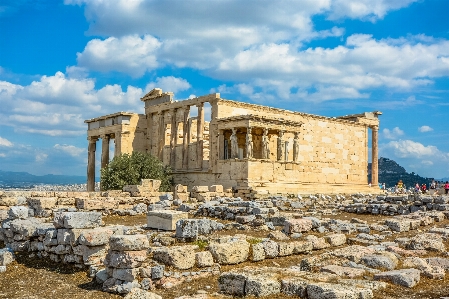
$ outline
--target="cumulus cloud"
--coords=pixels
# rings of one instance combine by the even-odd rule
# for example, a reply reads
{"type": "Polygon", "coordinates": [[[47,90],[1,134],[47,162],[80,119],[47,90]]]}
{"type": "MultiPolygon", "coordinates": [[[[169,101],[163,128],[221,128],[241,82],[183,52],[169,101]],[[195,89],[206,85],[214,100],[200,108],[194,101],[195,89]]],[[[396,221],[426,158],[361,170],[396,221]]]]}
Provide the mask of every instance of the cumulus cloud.
{"type": "Polygon", "coordinates": [[[425,133],[423,132],[427,132],[434,131],[432,130],[434,129],[429,126],[425,125],[418,128],[419,133],[420,132],[425,133]]]}
{"type": "Polygon", "coordinates": [[[13,145],[14,144],[5,138],[0,137],[0,147],[12,147],[13,145]]]}
{"type": "Polygon", "coordinates": [[[64,144],[60,145],[61,144],[55,144],[53,148],[57,150],[65,152],[70,155],[74,157],[80,156],[80,155],[85,153],[86,150],[85,149],[76,147],[72,145],[68,145],[64,144]]]}
{"type": "Polygon", "coordinates": [[[36,153],[35,160],[35,161],[40,163],[45,161],[48,157],[48,154],[42,153],[38,153],[37,155],[36,153]]]}
{"type": "Polygon", "coordinates": [[[387,129],[388,128],[383,129],[382,134],[383,132],[383,137],[387,139],[396,139],[405,134],[404,133],[399,127],[396,127],[391,130],[387,129]]]}
{"type": "Polygon", "coordinates": [[[141,37],[137,35],[131,35],[122,37],[110,37],[104,40],[96,39],[89,41],[82,53],[77,53],[77,60],[79,65],[83,67],[87,67],[92,70],[96,70],[104,72],[113,71],[117,71],[126,73],[134,77],[140,77],[147,71],[153,70],[158,64],[155,53],[161,44],[155,37],[148,35],[141,37]]]}
{"type": "Polygon", "coordinates": [[[385,151],[391,150],[394,154],[396,156],[400,158],[413,158],[432,157],[436,159],[442,159],[445,161],[449,161],[449,153],[442,152],[435,146],[430,145],[426,146],[421,143],[410,140],[399,140],[397,141],[392,141],[382,146],[382,150],[387,150],[385,151]]]}
{"type": "MultiPolygon", "coordinates": [[[[81,76],[66,75],[61,72],[57,72],[52,76],[43,76],[27,85],[20,85],[0,80],[0,103],[2,107],[0,117],[5,120],[5,124],[14,127],[16,132],[34,133],[55,136],[67,135],[71,136],[85,134],[86,127],[83,121],[99,115],[123,111],[138,112],[143,110],[140,98],[144,93],[142,89],[134,86],[127,86],[125,90],[119,85],[106,85],[100,88],[96,88],[94,79],[81,76]]],[[[179,79],[180,85],[183,80],[179,79]]]]}

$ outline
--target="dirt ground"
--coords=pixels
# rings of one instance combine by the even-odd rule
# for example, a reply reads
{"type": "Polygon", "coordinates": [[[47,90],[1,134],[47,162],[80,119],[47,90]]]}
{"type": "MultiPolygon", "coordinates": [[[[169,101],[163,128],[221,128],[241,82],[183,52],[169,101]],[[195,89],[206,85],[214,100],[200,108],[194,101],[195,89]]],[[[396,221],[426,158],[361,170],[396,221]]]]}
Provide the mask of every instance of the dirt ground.
{"type": "MultiPolygon", "coordinates": [[[[101,291],[101,287],[89,278],[85,269],[78,269],[66,264],[58,264],[45,260],[30,258],[26,255],[17,255],[17,261],[9,265],[5,273],[0,274],[0,298],[18,299],[69,298],[93,298],[106,299],[123,298],[120,296],[107,293],[101,291]]],[[[405,298],[430,299],[445,297],[449,297],[449,274],[442,280],[432,280],[422,277],[418,285],[411,289],[403,287],[390,285],[387,289],[375,293],[375,299],[405,298]]],[[[193,295],[199,290],[204,290],[211,294],[218,291],[217,275],[205,278],[197,279],[190,282],[185,282],[180,286],[172,289],[154,291],[165,298],[174,298],[185,295],[193,295]]],[[[226,271],[247,266],[273,266],[288,267],[299,264],[306,255],[295,255],[293,256],[271,259],[256,263],[248,262],[237,265],[220,267],[222,271],[226,271]]],[[[106,224],[142,225],[146,224],[146,216],[125,217],[112,216],[103,218],[106,224]]],[[[356,218],[373,223],[387,218],[387,216],[362,215],[343,213],[337,216],[325,216],[329,218],[347,219],[356,218]]],[[[395,234],[385,239],[392,240],[401,237],[416,235],[417,231],[395,234]]],[[[449,219],[442,222],[437,222],[425,228],[426,230],[434,226],[443,227],[449,224],[449,219]]],[[[248,234],[248,231],[231,230],[223,232],[228,234],[243,233],[248,234]]],[[[274,298],[285,299],[294,297],[279,294],[268,298],[274,298]]],[[[314,251],[313,255],[319,254],[325,251],[314,251]]],[[[256,237],[262,237],[262,233],[258,232],[256,237]]],[[[449,242],[444,243],[449,249],[449,242]]],[[[5,247],[0,242],[0,248],[5,247]]],[[[263,232],[265,236],[270,232],[263,232]]],[[[215,296],[219,298],[225,296],[215,296]]]]}

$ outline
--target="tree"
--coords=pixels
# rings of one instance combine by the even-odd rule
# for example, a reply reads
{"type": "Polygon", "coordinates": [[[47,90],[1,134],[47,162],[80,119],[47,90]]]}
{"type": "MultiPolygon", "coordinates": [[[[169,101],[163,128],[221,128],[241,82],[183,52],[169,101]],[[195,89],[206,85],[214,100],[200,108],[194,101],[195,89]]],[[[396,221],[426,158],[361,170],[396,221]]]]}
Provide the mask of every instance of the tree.
{"type": "Polygon", "coordinates": [[[113,158],[106,168],[101,169],[101,185],[103,190],[121,190],[126,185],[141,185],[141,179],[154,179],[161,180],[160,191],[170,191],[170,189],[173,184],[173,179],[171,175],[171,170],[169,166],[164,166],[162,161],[148,153],[134,152],[131,154],[123,154],[113,158]]]}

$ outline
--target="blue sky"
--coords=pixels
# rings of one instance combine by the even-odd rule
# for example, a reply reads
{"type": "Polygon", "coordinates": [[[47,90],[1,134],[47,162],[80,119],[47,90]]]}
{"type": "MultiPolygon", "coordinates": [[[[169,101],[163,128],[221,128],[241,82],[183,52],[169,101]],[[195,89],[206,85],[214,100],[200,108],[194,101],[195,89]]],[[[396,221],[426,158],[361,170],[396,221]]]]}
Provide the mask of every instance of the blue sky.
{"type": "Polygon", "coordinates": [[[449,23],[447,19],[449,0],[383,0],[223,1],[66,0],[62,1],[0,0],[0,170],[25,171],[39,175],[50,173],[57,174],[85,175],[87,158],[86,119],[120,111],[144,113],[140,97],[156,86],[174,93],[177,100],[219,91],[224,98],[328,116],[336,116],[378,110],[382,111],[379,143],[380,155],[394,160],[411,172],[430,177],[449,177],[449,23]]]}

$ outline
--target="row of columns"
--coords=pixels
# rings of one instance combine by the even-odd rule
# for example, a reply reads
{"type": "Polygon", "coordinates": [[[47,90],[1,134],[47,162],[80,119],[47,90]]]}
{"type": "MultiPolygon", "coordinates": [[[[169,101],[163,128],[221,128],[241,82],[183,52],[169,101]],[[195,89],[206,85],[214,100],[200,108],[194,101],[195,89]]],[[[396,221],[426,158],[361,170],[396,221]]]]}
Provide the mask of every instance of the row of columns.
{"type": "Polygon", "coordinates": [[[109,152],[109,147],[111,136],[114,137],[115,146],[115,150],[114,155],[116,156],[120,154],[120,144],[121,142],[119,134],[104,134],[106,135],[88,137],[88,156],[87,179],[87,191],[91,192],[95,191],[95,172],[96,150],[96,143],[100,137],[102,139],[101,160],[101,168],[105,168],[109,163],[110,159],[109,152]]]}
{"type": "MultiPolygon", "coordinates": [[[[191,141],[189,120],[190,110],[190,106],[185,106],[181,108],[173,108],[169,110],[165,110],[154,113],[147,114],[147,135],[149,148],[149,152],[156,155],[161,160],[163,160],[163,150],[165,146],[165,135],[166,123],[170,123],[171,127],[169,149],[170,147],[170,159],[169,164],[173,170],[176,170],[176,147],[178,143],[178,129],[179,123],[176,116],[179,109],[183,109],[182,126],[183,135],[182,152],[182,169],[187,170],[189,166],[189,153],[188,146],[191,141]],[[155,124],[154,119],[157,118],[159,126],[157,131],[154,130],[155,124]],[[153,145],[155,143],[155,149],[153,152],[153,145]]],[[[197,126],[196,168],[201,170],[203,162],[203,156],[204,142],[203,138],[204,130],[204,103],[200,103],[196,105],[198,109],[197,126]]]]}
{"type": "MultiPolygon", "coordinates": [[[[288,161],[288,141],[283,139],[284,134],[284,130],[279,130],[278,134],[277,143],[277,151],[276,155],[277,161],[288,161]]],[[[270,153],[268,133],[268,129],[264,128],[261,143],[261,149],[262,155],[261,159],[270,159],[270,153]]],[[[245,158],[253,158],[254,154],[253,152],[254,146],[253,147],[252,128],[248,126],[245,140],[245,144],[246,154],[245,158]]],[[[232,128],[232,133],[230,137],[231,149],[231,153],[230,158],[235,159],[239,158],[238,147],[238,139],[236,133],[238,128],[232,128]]],[[[298,163],[299,157],[299,132],[294,132],[293,147],[293,161],[298,163]]]]}

